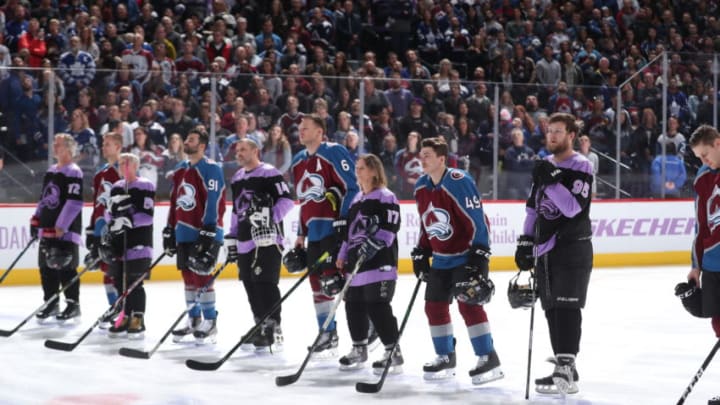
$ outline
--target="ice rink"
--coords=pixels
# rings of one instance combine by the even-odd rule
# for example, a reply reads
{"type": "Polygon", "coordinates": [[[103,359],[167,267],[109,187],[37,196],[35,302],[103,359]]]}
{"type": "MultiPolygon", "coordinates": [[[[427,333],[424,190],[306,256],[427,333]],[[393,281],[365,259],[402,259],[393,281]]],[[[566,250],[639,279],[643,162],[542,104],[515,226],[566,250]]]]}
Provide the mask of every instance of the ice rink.
{"type": "MultiPolygon", "coordinates": [[[[483,386],[473,386],[466,372],[475,364],[466,330],[455,306],[452,311],[457,339],[458,366],[456,379],[433,384],[422,380],[422,364],[434,357],[423,307],[422,286],[401,343],[405,359],[404,374],[388,377],[380,394],[357,394],[354,382],[376,380],[369,369],[352,372],[337,371],[337,360],[311,363],[297,383],[281,388],[274,385],[275,376],[295,373],[317,331],[308,282],[289,297],[282,311],[286,350],[276,354],[257,355],[239,351],[217,371],[194,371],[184,366],[185,359],[214,360],[226,353],[252,325],[244,291],[239,281],[223,280],[217,283],[219,340],[212,348],[173,344],[169,338],[149,361],[118,356],[119,347],[151,348],[185,307],[181,282],[147,282],[147,330],[144,342],[109,338],[98,328],[71,353],[47,349],[42,344],[48,338],[69,342],[75,341],[107,308],[104,290],[98,283],[81,287],[82,322],[66,325],[38,325],[33,319],[10,338],[0,338],[0,404],[311,404],[365,404],[372,399],[387,404],[524,404],[530,310],[511,310],[505,292],[511,272],[491,273],[497,290],[487,309],[496,346],[506,377],[483,386]]],[[[566,399],[531,392],[529,403],[610,404],[674,404],[716,341],[708,321],[690,317],[673,294],[675,284],[685,279],[687,267],[595,269],[591,281],[578,364],[580,393],[566,399]]],[[[24,287],[0,286],[0,329],[10,330],[42,303],[40,286],[24,287]]],[[[551,354],[543,312],[536,311],[532,369],[532,379],[546,375],[553,369],[544,359],[551,354]]],[[[686,404],[706,404],[709,398],[720,394],[720,358],[716,358],[694,389],[686,404]]],[[[399,321],[403,318],[416,278],[402,275],[394,300],[394,312],[399,321]]],[[[342,305],[339,312],[340,355],[348,351],[351,345],[342,305]]],[[[297,280],[291,278],[280,281],[283,294],[297,280]]],[[[381,357],[382,349],[370,353],[370,361],[381,357]]]]}

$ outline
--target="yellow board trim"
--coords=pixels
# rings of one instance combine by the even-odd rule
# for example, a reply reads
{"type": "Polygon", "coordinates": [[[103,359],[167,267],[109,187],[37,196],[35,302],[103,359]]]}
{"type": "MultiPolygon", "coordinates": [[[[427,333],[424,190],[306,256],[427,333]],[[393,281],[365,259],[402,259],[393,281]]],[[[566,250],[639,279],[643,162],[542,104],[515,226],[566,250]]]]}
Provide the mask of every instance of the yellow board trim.
{"type": "MultiPolygon", "coordinates": [[[[690,251],[669,251],[667,252],[630,253],[594,254],[594,267],[599,268],[641,266],[668,265],[690,265],[690,251]]],[[[2,285],[40,285],[40,279],[38,269],[15,269],[8,276],[2,285]]],[[[173,265],[158,265],[152,272],[151,281],[181,280],[180,274],[173,265]]],[[[492,257],[489,269],[493,271],[517,271],[513,257],[492,257]]],[[[101,283],[103,278],[100,271],[85,274],[82,278],[82,283],[101,283]]],[[[233,264],[225,269],[219,278],[224,279],[238,279],[237,265],[233,264]]],[[[411,259],[399,259],[399,273],[412,274],[411,259]]],[[[282,276],[298,276],[303,273],[291,275],[283,267],[282,276]]]]}

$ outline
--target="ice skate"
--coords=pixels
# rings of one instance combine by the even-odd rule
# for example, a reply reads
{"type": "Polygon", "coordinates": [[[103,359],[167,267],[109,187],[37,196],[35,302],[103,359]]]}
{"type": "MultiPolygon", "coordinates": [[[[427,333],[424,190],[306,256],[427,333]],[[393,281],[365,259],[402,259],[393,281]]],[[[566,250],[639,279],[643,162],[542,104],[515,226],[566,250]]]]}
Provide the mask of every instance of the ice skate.
{"type": "Polygon", "coordinates": [[[389,366],[388,374],[398,374],[402,373],[402,365],[404,364],[404,360],[399,346],[392,352],[393,345],[387,345],[384,350],[383,359],[373,362],[372,366],[374,375],[381,375],[388,361],[391,361],[390,368],[389,366]]]}
{"type": "MultiPolygon", "coordinates": [[[[318,343],[313,350],[312,359],[325,359],[335,357],[338,355],[338,336],[336,330],[323,332],[320,339],[318,343]]],[[[309,351],[313,348],[308,348],[309,351]]]]}
{"type": "Polygon", "coordinates": [[[253,341],[253,350],[258,353],[271,353],[277,351],[282,351],[282,334],[281,329],[278,337],[277,330],[278,332],[279,327],[274,320],[268,320],[263,325],[260,330],[257,332],[253,341]],[[279,337],[280,341],[276,340],[279,337]]]}
{"type": "Polygon", "coordinates": [[[102,319],[98,325],[99,328],[105,330],[109,329],[114,323],[115,318],[119,315],[121,308],[116,308],[115,310],[102,319]]]}
{"type": "Polygon", "coordinates": [[[186,326],[176,329],[172,331],[173,338],[173,342],[178,343],[182,342],[186,336],[192,336],[196,328],[200,326],[202,319],[201,317],[188,317],[186,326]]]}
{"type": "Polygon", "coordinates": [[[127,330],[127,336],[129,340],[136,340],[143,339],[145,330],[144,318],[143,313],[133,312],[132,316],[130,319],[129,324],[127,330]]]}
{"type": "Polygon", "coordinates": [[[426,380],[440,380],[450,378],[455,376],[456,358],[455,351],[447,354],[439,354],[433,361],[426,363],[423,367],[424,374],[423,378],[426,380]]]}
{"type": "Polygon", "coordinates": [[[709,400],[708,401],[708,405],[720,405],[720,396],[715,396],[717,397],[714,397],[709,400]]]}
{"type": "Polygon", "coordinates": [[[122,320],[119,324],[114,324],[109,328],[107,333],[109,338],[121,338],[127,336],[128,327],[130,322],[130,318],[128,316],[124,316],[122,320]]]}
{"type": "Polygon", "coordinates": [[[575,357],[572,355],[557,355],[557,363],[552,376],[553,381],[559,392],[563,396],[569,393],[573,388],[577,393],[577,387],[573,378],[573,371],[575,363],[575,357]]]}
{"type": "Polygon", "coordinates": [[[354,344],[350,352],[346,355],[341,357],[339,360],[340,365],[339,368],[342,371],[347,371],[359,369],[364,367],[364,365],[368,358],[368,348],[367,344],[363,343],[364,344],[354,344]]]}
{"type": "Polygon", "coordinates": [[[53,304],[48,305],[35,315],[38,323],[42,324],[47,322],[50,319],[55,319],[55,316],[59,314],[58,306],[56,300],[53,304]]]}
{"type": "Polygon", "coordinates": [[[200,324],[193,333],[194,338],[197,345],[212,344],[216,343],[217,339],[217,319],[204,319],[200,324]]]}
{"type": "Polygon", "coordinates": [[[496,352],[494,350],[487,355],[478,356],[478,361],[476,367],[468,372],[472,379],[472,383],[476,385],[480,385],[503,378],[505,377],[500,367],[500,362],[496,352]]]}
{"type": "Polygon", "coordinates": [[[66,321],[74,319],[78,319],[78,321],[81,314],[79,303],[78,304],[75,300],[69,299],[66,302],[66,306],[64,310],[60,313],[55,316],[58,322],[62,323],[66,321]]]}
{"type": "MultiPolygon", "coordinates": [[[[554,378],[554,371],[552,375],[541,378],[535,379],[536,389],[537,393],[553,395],[562,393],[556,385],[554,378]]],[[[572,375],[572,381],[569,385],[565,394],[574,394],[580,391],[577,382],[579,379],[579,375],[573,362],[571,367],[572,375]]],[[[557,370],[557,360],[554,356],[548,359],[549,363],[555,364],[557,370]]]]}

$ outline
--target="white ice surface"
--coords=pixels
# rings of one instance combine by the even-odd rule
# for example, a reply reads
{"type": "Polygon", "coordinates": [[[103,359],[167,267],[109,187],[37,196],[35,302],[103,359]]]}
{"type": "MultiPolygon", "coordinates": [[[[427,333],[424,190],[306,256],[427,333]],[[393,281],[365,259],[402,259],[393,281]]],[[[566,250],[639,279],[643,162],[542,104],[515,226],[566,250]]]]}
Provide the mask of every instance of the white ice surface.
{"type": "MultiPolygon", "coordinates": [[[[512,272],[492,273],[498,291],[487,308],[495,344],[507,377],[480,387],[471,385],[467,372],[475,362],[462,320],[453,304],[452,311],[457,339],[458,375],[449,382],[429,383],[422,380],[422,364],[434,357],[424,310],[421,288],[401,343],[406,363],[402,376],[389,376],[380,394],[357,394],[354,382],[377,380],[368,369],[352,372],[338,372],[336,360],[310,364],[298,382],[287,387],[275,387],[275,376],[295,373],[317,331],[308,283],[301,286],[286,302],[283,309],[284,353],[272,355],[250,355],[239,351],[217,371],[204,372],[187,369],[185,359],[214,360],[225,354],[252,325],[244,291],[239,281],[221,280],[216,285],[219,315],[219,342],[210,348],[174,344],[168,339],[149,361],[118,356],[119,347],[151,348],[184,308],[181,282],[147,282],[147,331],[145,341],[111,340],[97,329],[71,353],[45,349],[43,342],[50,338],[71,343],[107,309],[104,291],[100,285],[82,285],[81,294],[83,317],[79,325],[40,325],[33,320],[10,338],[0,338],[0,404],[313,404],[364,404],[371,400],[387,404],[524,404],[530,310],[511,310],[506,297],[506,286],[512,272]]],[[[530,403],[609,404],[675,404],[715,342],[709,321],[693,318],[685,312],[673,294],[674,285],[685,278],[686,267],[657,267],[595,270],[593,274],[584,319],[581,347],[578,362],[580,393],[566,399],[530,392],[530,403]]],[[[1,286],[0,291],[0,329],[10,330],[42,303],[40,286],[22,287],[1,286]]],[[[534,333],[532,379],[549,374],[553,366],[543,360],[551,354],[544,316],[537,306],[534,333]]],[[[685,403],[704,404],[711,396],[720,395],[720,358],[714,360],[685,403]]],[[[399,322],[404,315],[415,281],[411,276],[401,276],[394,301],[394,311],[399,322]]],[[[341,355],[351,347],[342,305],[338,314],[341,355]]],[[[297,279],[282,279],[281,290],[286,291],[297,279]]],[[[382,356],[380,348],[371,354],[371,361],[382,356]]]]}

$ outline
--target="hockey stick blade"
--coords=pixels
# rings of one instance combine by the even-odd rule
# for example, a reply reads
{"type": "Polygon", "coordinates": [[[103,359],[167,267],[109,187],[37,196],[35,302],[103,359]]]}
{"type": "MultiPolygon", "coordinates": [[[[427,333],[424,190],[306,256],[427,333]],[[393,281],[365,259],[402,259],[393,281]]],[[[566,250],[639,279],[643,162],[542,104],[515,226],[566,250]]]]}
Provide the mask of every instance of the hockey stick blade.
{"type": "Polygon", "coordinates": [[[56,350],[65,351],[69,352],[74,350],[78,345],[78,343],[69,343],[52,340],[46,340],[44,343],[45,347],[48,348],[56,350]]]}
{"type": "Polygon", "coordinates": [[[123,356],[128,357],[140,359],[150,359],[152,353],[148,352],[130,348],[128,348],[122,347],[124,348],[120,348],[118,353],[123,356]]]}
{"type": "Polygon", "coordinates": [[[224,358],[218,361],[212,362],[203,362],[191,359],[187,359],[185,363],[187,367],[194,370],[203,371],[212,371],[217,370],[224,362],[224,358]]]}
{"type": "Polygon", "coordinates": [[[14,334],[19,328],[17,327],[11,330],[0,330],[0,337],[8,337],[14,334]]]}
{"type": "Polygon", "coordinates": [[[290,375],[282,376],[277,376],[275,381],[277,386],[286,386],[295,383],[299,378],[302,371],[301,372],[290,375]]]}
{"type": "Polygon", "coordinates": [[[384,381],[381,381],[377,383],[372,383],[360,382],[356,383],[356,391],[360,392],[361,393],[378,393],[382,387],[384,381]]]}

